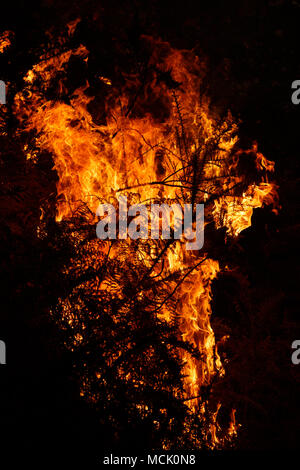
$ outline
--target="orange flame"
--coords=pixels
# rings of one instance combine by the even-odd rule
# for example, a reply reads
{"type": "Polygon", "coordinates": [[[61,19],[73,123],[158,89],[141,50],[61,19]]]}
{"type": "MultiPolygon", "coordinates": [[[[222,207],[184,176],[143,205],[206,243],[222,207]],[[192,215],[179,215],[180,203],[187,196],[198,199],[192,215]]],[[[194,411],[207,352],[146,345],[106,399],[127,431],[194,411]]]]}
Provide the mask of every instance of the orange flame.
{"type": "MultiPolygon", "coordinates": [[[[245,182],[236,170],[238,162],[246,152],[235,152],[237,127],[230,114],[221,124],[210,112],[209,99],[199,93],[206,65],[191,52],[174,50],[166,43],[145,38],[154,49],[148,66],[153,70],[151,81],[147,83],[136,107],[136,112],[132,112],[131,90],[140,86],[139,77],[129,75],[124,89],[116,91],[110,79],[101,76],[100,80],[109,87],[105,102],[107,122],[97,126],[89,107],[93,99],[87,95],[89,82],[74,92],[68,103],[58,100],[48,100],[43,93],[51,80],[59,71],[63,71],[71,56],[76,55],[87,61],[88,53],[84,45],[52,58],[41,57],[41,62],[28,71],[24,79],[27,84],[27,96],[20,92],[15,98],[15,109],[26,130],[35,130],[38,147],[51,153],[58,177],[57,190],[57,221],[70,217],[84,201],[94,214],[100,200],[116,201],[118,194],[124,193],[139,201],[188,201],[207,202],[211,212],[205,215],[215,221],[217,228],[226,226],[228,234],[235,236],[251,225],[252,209],[276,202],[276,187],[265,179],[258,184],[251,183],[239,194],[235,194],[234,187],[245,182]],[[43,92],[35,91],[34,84],[38,78],[43,80],[43,92]],[[196,184],[189,184],[193,175],[196,180],[196,184]],[[156,103],[157,109],[153,110],[149,104],[156,103]],[[208,152],[210,148],[213,158],[208,152]]],[[[166,253],[163,273],[158,266],[155,274],[162,276],[179,271],[184,275],[179,287],[172,280],[169,287],[176,297],[182,338],[189,341],[200,352],[201,360],[192,358],[185,352],[185,386],[187,401],[193,413],[201,406],[201,387],[209,384],[214,376],[225,374],[210,323],[211,309],[211,283],[220,270],[219,263],[203,253],[187,253],[181,241],[176,241],[166,253]]],[[[274,164],[266,159],[255,146],[250,150],[256,157],[255,164],[258,172],[274,171],[274,164]]],[[[217,436],[217,424],[211,424],[212,446],[220,442],[217,436]]],[[[228,435],[233,436],[237,428],[234,409],[228,435]]],[[[159,312],[166,319],[171,318],[167,301],[159,312]]],[[[121,248],[117,246],[110,253],[110,257],[119,257],[121,248]]],[[[76,29],[76,21],[68,29],[70,35],[76,29]]],[[[152,254],[145,254],[144,258],[151,264],[152,254]]],[[[101,288],[108,289],[104,281],[101,288]]],[[[214,414],[216,419],[220,404],[214,414]]],[[[65,313],[70,312],[66,304],[65,313]]]]}
{"type": "Polygon", "coordinates": [[[1,33],[0,34],[0,53],[3,53],[11,44],[11,40],[14,35],[12,31],[5,31],[1,33]]]}

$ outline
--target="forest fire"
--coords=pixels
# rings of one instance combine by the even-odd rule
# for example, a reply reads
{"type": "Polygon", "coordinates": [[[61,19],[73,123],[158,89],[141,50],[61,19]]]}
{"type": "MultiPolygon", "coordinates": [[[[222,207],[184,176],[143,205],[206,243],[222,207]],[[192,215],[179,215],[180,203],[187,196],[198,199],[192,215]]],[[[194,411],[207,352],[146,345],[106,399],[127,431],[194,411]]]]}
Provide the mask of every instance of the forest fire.
{"type": "MultiPolygon", "coordinates": [[[[102,105],[101,113],[97,108],[88,78],[83,86],[69,92],[66,78],[69,61],[78,57],[88,66],[89,52],[84,45],[50,55],[46,51],[24,77],[24,89],[15,96],[14,109],[23,133],[35,136],[25,145],[28,158],[40,159],[45,151],[52,156],[57,177],[56,223],[72,226],[76,220],[95,228],[97,222],[96,209],[100,203],[111,203],[117,208],[120,195],[126,196],[131,204],[178,204],[205,205],[205,228],[208,234],[203,249],[195,251],[185,251],[183,240],[152,239],[101,241],[94,237],[87,240],[84,263],[90,266],[98,263],[97,280],[83,279],[74,291],[82,290],[93,299],[98,297],[106,308],[118,308],[121,315],[125,316],[139,305],[147,323],[150,316],[161,324],[177,326],[176,358],[183,364],[183,393],[179,389],[167,390],[186,404],[190,416],[200,416],[206,424],[206,443],[209,448],[222,448],[235,437],[238,429],[234,409],[230,410],[229,425],[222,426],[217,419],[223,402],[215,402],[205,395],[226,373],[211,324],[212,282],[223,268],[214,256],[212,232],[224,228],[225,237],[236,237],[250,225],[254,208],[270,205],[276,210],[277,196],[276,185],[268,181],[268,174],[274,170],[274,164],[259,153],[256,144],[249,150],[239,149],[238,127],[230,113],[223,119],[211,107],[209,97],[200,91],[205,65],[192,51],[174,49],[167,43],[144,35],[143,41],[149,54],[146,65],[123,75],[121,85],[111,77],[99,76],[102,105]],[[49,98],[49,90],[55,83],[57,96],[49,98]]],[[[63,327],[75,330],[69,349],[76,350],[83,341],[87,327],[81,312],[85,309],[80,302],[74,303],[72,295],[57,301],[63,327]]],[[[143,384],[143,377],[117,365],[123,353],[121,343],[106,360],[107,367],[112,367],[122,383],[131,383],[133,387],[143,384]]],[[[99,398],[87,368],[82,375],[82,395],[94,402],[99,398]]],[[[68,25],[68,35],[58,41],[66,46],[79,21],[68,25]]],[[[66,277],[81,265],[75,258],[65,268],[66,277]]],[[[71,229],[70,238],[77,247],[82,241],[78,232],[71,229]]],[[[147,413],[147,404],[142,400],[136,406],[142,415],[147,413]]],[[[45,207],[41,207],[41,218],[39,230],[43,230],[45,207]]],[[[154,349],[150,344],[147,352],[150,363],[154,349]]],[[[99,368],[95,377],[101,382],[103,373],[99,368]]],[[[185,433],[192,430],[187,420],[185,433]]],[[[131,348],[130,340],[125,347],[131,348]]]]}

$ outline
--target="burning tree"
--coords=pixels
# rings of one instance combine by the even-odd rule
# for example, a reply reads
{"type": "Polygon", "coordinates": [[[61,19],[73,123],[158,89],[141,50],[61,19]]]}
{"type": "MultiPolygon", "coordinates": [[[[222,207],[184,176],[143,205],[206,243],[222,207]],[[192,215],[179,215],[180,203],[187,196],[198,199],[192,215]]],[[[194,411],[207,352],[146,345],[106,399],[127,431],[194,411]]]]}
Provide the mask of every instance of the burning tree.
{"type": "MultiPolygon", "coordinates": [[[[214,394],[215,384],[221,382],[225,372],[211,325],[211,286],[221,269],[222,251],[226,249],[226,240],[250,226],[253,209],[265,205],[276,205],[276,186],[267,180],[275,165],[258,152],[256,143],[248,150],[240,150],[237,134],[238,128],[230,113],[220,117],[203,91],[206,66],[192,51],[176,51],[167,43],[144,36],[141,56],[128,61],[128,70],[116,70],[108,77],[101,69],[101,59],[96,70],[89,71],[89,51],[83,44],[75,45],[77,20],[68,25],[66,35],[57,39],[53,37],[35,64],[24,76],[24,86],[15,94],[13,112],[18,119],[25,144],[23,150],[32,165],[46,154],[51,155],[57,175],[56,219],[55,230],[48,202],[43,200],[38,230],[39,239],[50,239],[63,259],[60,272],[62,286],[50,312],[65,335],[65,346],[73,352],[74,362],[81,385],[81,394],[98,409],[100,418],[110,424],[117,441],[144,433],[149,447],[213,448],[231,445],[237,432],[234,409],[227,409],[228,423],[223,427],[217,419],[223,403],[214,394]],[[97,240],[95,231],[96,209],[100,201],[117,204],[119,195],[126,195],[130,203],[150,203],[205,204],[205,244],[202,250],[186,252],[184,240],[97,240]],[[72,90],[69,83],[73,63],[78,65],[83,83],[72,90]]],[[[219,340],[222,345],[227,340],[225,336],[219,340]]]]}

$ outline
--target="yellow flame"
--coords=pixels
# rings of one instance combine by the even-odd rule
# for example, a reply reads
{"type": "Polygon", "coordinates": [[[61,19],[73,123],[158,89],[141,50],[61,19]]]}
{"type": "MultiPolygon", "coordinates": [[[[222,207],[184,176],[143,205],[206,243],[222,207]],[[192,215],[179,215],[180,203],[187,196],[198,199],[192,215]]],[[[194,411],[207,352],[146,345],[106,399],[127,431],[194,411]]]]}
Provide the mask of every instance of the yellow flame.
{"type": "MultiPolygon", "coordinates": [[[[26,98],[21,92],[16,96],[15,110],[26,129],[36,131],[38,147],[51,153],[58,177],[57,190],[57,221],[70,217],[81,202],[86,202],[94,213],[100,200],[116,201],[118,195],[123,192],[138,201],[175,201],[182,192],[187,195],[190,190],[186,189],[182,175],[186,173],[188,182],[190,168],[188,164],[191,155],[203,162],[201,174],[201,202],[209,201],[209,195],[221,190],[226,193],[215,199],[212,215],[217,227],[226,227],[230,235],[236,235],[251,225],[252,209],[275,202],[276,196],[276,187],[265,180],[258,184],[250,184],[239,197],[233,194],[233,187],[243,179],[235,173],[230,174],[230,169],[235,168],[243,153],[238,152],[232,157],[237,139],[236,135],[237,127],[230,114],[221,124],[211,116],[208,98],[200,95],[200,86],[205,66],[192,52],[174,50],[166,43],[151,40],[153,44],[153,53],[150,64],[162,71],[162,79],[157,73],[146,88],[141,99],[142,104],[150,101],[159,103],[160,115],[148,111],[131,113],[130,89],[134,85],[140,85],[137,76],[128,77],[128,84],[116,93],[113,87],[105,102],[107,121],[102,125],[96,125],[88,107],[93,98],[87,96],[88,83],[74,92],[68,103],[57,100],[49,100],[40,92],[34,91],[26,98]],[[205,154],[207,146],[214,146],[214,160],[208,159],[205,154]],[[170,77],[176,85],[172,86],[166,85],[170,77]]],[[[200,352],[201,360],[193,358],[185,352],[182,357],[185,362],[185,387],[187,402],[193,412],[204,409],[200,398],[202,386],[210,383],[215,374],[222,375],[224,371],[218,352],[210,321],[211,313],[211,285],[220,270],[219,263],[215,260],[208,258],[206,253],[187,253],[182,242],[178,241],[171,246],[164,256],[164,270],[160,273],[161,266],[156,267],[154,274],[162,277],[177,271],[183,275],[190,271],[177,288],[174,280],[169,282],[169,288],[176,298],[182,338],[189,341],[200,352]]],[[[77,55],[87,60],[88,52],[83,45],[77,49],[65,52],[53,58],[41,58],[41,62],[28,71],[24,79],[30,86],[38,77],[42,78],[45,90],[53,75],[63,70],[72,55],[77,55]]],[[[274,165],[253,147],[258,171],[273,171],[274,165]]],[[[213,445],[218,443],[216,418],[220,407],[220,403],[215,412],[211,430],[213,445]]],[[[151,263],[155,256],[156,250],[154,244],[149,251],[142,254],[143,262],[151,263]]],[[[159,313],[168,321],[172,316],[166,302],[159,313]]],[[[75,317],[69,306],[65,305],[63,314],[67,315],[71,324],[75,317]]],[[[234,410],[228,434],[235,434],[236,427],[234,410]]],[[[122,257],[121,249],[115,246],[110,253],[110,257],[122,257]]],[[[104,279],[99,289],[109,289],[104,279]]],[[[110,80],[101,76],[103,83],[113,85],[110,80]]],[[[73,32],[77,23],[70,26],[69,31],[73,32]]]]}

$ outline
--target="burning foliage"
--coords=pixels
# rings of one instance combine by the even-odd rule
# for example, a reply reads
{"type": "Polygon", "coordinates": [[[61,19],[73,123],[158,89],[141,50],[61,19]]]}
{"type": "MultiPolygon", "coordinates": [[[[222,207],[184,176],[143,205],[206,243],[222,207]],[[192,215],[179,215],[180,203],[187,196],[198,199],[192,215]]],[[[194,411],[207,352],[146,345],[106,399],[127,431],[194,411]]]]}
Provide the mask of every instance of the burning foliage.
{"type": "MultiPolygon", "coordinates": [[[[60,281],[49,313],[63,334],[65,348],[72,351],[75,370],[80,382],[81,394],[99,413],[100,419],[109,425],[116,442],[142,434],[150,448],[225,448],[232,445],[238,432],[235,407],[223,402],[220,392],[231,361],[223,363],[220,351],[229,340],[229,335],[224,334],[216,340],[211,323],[212,282],[231,268],[222,262],[229,243],[250,225],[254,208],[270,205],[275,213],[278,200],[276,186],[269,179],[275,165],[261,154],[256,143],[249,149],[240,149],[237,124],[229,112],[225,116],[212,106],[205,92],[206,63],[190,50],[174,50],[167,42],[142,35],[139,55],[128,54],[126,68],[118,67],[108,73],[100,62],[89,70],[90,51],[86,45],[75,41],[80,19],[68,24],[64,35],[57,37],[49,31],[47,45],[36,53],[36,63],[24,73],[22,86],[15,90],[12,114],[18,125],[16,133],[31,172],[44,160],[53,162],[56,175],[56,193],[49,198],[40,198],[40,216],[35,225],[37,238],[42,242],[51,243],[56,258],[60,281]],[[97,205],[101,202],[117,203],[120,194],[126,195],[130,203],[150,203],[205,204],[205,245],[201,251],[187,252],[183,240],[97,240],[95,230],[97,205]],[[55,221],[53,207],[54,196],[56,208],[55,221]]],[[[2,130],[6,136],[6,117],[4,113],[2,130]]]]}

